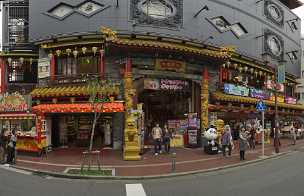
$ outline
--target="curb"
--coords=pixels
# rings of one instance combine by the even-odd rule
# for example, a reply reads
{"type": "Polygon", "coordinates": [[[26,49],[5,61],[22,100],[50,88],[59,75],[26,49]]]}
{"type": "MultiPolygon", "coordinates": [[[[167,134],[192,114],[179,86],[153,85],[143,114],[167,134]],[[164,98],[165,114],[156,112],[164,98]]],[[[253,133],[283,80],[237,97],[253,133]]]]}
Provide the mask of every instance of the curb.
{"type": "Polygon", "coordinates": [[[233,168],[240,167],[257,163],[272,159],[278,159],[285,155],[291,154],[295,150],[292,150],[284,152],[278,154],[272,155],[265,158],[258,158],[254,160],[244,162],[240,163],[223,166],[214,168],[184,172],[174,173],[170,173],[158,175],[140,176],[86,176],[67,174],[62,173],[45,171],[26,168],[13,165],[9,167],[30,172],[34,175],[45,177],[49,176],[58,178],[75,179],[79,179],[100,180],[136,180],[153,179],[168,178],[185,176],[190,175],[201,174],[233,168]]]}

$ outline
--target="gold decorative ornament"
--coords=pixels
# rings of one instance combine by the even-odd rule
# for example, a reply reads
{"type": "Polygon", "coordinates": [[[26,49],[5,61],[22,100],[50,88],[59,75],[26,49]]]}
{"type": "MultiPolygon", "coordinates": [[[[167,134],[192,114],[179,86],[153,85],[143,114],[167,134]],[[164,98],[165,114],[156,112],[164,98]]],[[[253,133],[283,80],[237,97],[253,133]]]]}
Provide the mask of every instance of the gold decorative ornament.
{"type": "Polygon", "coordinates": [[[227,67],[229,68],[231,64],[231,62],[229,60],[227,63],[227,67]]]}
{"type": "Polygon", "coordinates": [[[226,64],[225,63],[221,66],[224,68],[225,68],[226,64]]]}
{"type": "Polygon", "coordinates": [[[203,73],[203,77],[201,85],[201,128],[202,130],[206,130],[208,127],[208,114],[209,96],[209,85],[208,76],[208,72],[207,68],[205,68],[203,73]]]}
{"type": "Polygon", "coordinates": [[[244,68],[240,67],[238,68],[238,69],[241,74],[243,69],[244,68]]]}
{"type": "Polygon", "coordinates": [[[100,29],[103,34],[105,39],[107,40],[105,41],[112,41],[117,39],[117,32],[107,27],[103,26],[102,25],[101,29],[100,29]]]}

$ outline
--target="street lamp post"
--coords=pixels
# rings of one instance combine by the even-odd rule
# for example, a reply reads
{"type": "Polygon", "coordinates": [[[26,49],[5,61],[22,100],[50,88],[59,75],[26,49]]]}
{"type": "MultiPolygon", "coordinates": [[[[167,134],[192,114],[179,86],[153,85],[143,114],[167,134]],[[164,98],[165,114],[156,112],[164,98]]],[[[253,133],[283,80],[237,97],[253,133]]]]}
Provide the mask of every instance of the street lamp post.
{"type": "Polygon", "coordinates": [[[278,103],[277,96],[277,82],[274,83],[276,84],[274,89],[275,99],[275,131],[274,136],[275,140],[274,138],[275,152],[278,153],[279,153],[279,133],[278,128],[279,130],[278,115],[278,106],[277,101],[278,103]]]}

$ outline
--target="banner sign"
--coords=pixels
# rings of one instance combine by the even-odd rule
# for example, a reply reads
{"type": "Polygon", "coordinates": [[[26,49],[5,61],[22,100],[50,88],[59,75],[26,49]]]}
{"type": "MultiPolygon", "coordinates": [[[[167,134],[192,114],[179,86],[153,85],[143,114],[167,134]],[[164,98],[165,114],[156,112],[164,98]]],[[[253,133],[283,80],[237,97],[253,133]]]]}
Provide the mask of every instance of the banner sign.
{"type": "Polygon", "coordinates": [[[7,93],[0,95],[0,111],[3,112],[8,112],[23,111],[27,111],[29,108],[27,102],[23,96],[16,92],[16,93],[9,94],[7,93]]]}
{"type": "Polygon", "coordinates": [[[285,98],[285,102],[288,104],[297,104],[297,99],[292,97],[286,96],[285,98]]]}
{"type": "Polygon", "coordinates": [[[254,98],[261,99],[269,99],[270,95],[268,92],[262,90],[251,88],[250,91],[250,96],[254,98]]]}
{"type": "Polygon", "coordinates": [[[277,70],[277,83],[281,84],[285,83],[285,65],[283,64],[279,64],[277,68],[278,72],[277,70]]]}
{"type": "Polygon", "coordinates": [[[185,89],[189,87],[189,83],[187,81],[177,80],[161,79],[160,82],[160,89],[165,90],[181,90],[185,89]]]}
{"type": "Polygon", "coordinates": [[[242,86],[238,86],[231,84],[229,84],[225,83],[224,86],[224,92],[227,94],[242,96],[249,96],[249,88],[242,86]]]}
{"type": "Polygon", "coordinates": [[[144,89],[155,90],[159,90],[160,88],[160,84],[158,79],[146,79],[148,78],[144,79],[144,89]]]}
{"type": "Polygon", "coordinates": [[[167,71],[184,72],[185,72],[186,68],[186,63],[182,61],[179,61],[167,59],[156,59],[156,63],[155,68],[156,70],[167,71]]]}

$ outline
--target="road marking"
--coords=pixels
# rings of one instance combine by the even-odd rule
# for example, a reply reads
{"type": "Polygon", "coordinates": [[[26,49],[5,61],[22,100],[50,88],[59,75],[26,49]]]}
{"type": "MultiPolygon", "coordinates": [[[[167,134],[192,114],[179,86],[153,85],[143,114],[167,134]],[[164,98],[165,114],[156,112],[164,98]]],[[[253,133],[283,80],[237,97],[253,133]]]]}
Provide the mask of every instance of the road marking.
{"type": "Polygon", "coordinates": [[[10,167],[6,165],[2,166],[0,166],[0,168],[5,169],[5,170],[14,172],[26,175],[32,175],[32,172],[27,171],[14,168],[10,167]]]}
{"type": "Polygon", "coordinates": [[[143,184],[126,184],[126,195],[129,196],[146,196],[145,190],[144,189],[142,185],[143,184]]]}

